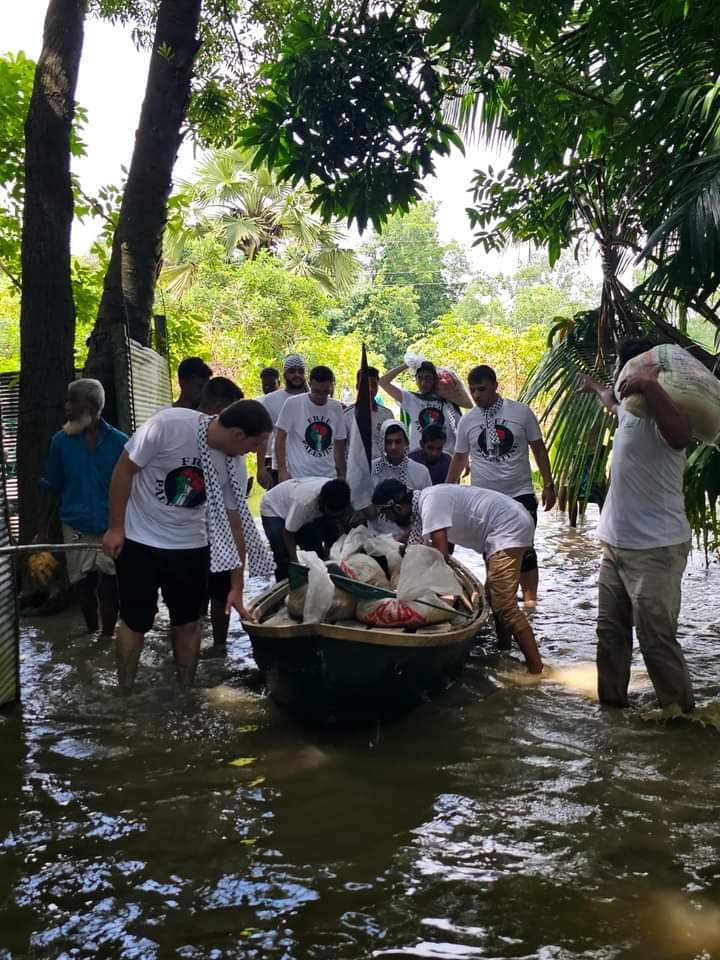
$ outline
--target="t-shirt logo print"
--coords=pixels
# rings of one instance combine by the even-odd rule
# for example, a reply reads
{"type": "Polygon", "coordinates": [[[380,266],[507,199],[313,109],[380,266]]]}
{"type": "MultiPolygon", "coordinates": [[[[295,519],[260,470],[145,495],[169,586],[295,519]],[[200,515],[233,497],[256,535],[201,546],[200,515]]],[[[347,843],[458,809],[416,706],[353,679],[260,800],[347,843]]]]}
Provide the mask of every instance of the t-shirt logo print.
{"type": "Polygon", "coordinates": [[[421,430],[430,425],[436,424],[442,426],[444,425],[445,419],[441,409],[434,407],[426,407],[418,414],[418,422],[421,430]]]}
{"type": "MultiPolygon", "coordinates": [[[[494,452],[494,456],[498,459],[504,458],[513,451],[515,443],[515,438],[513,433],[507,426],[496,424],[496,431],[499,443],[499,448],[494,452]]],[[[493,455],[493,451],[488,451],[487,442],[486,430],[483,429],[479,434],[477,444],[480,453],[485,456],[489,456],[493,455]]]]}
{"type": "Polygon", "coordinates": [[[193,465],[186,465],[169,472],[165,478],[164,487],[167,504],[179,507],[192,508],[202,505],[206,499],[204,477],[201,469],[193,465]]]}
{"type": "Polygon", "coordinates": [[[307,448],[314,456],[322,456],[326,455],[333,442],[333,431],[330,424],[322,420],[315,420],[310,422],[305,431],[304,441],[307,448]]]}

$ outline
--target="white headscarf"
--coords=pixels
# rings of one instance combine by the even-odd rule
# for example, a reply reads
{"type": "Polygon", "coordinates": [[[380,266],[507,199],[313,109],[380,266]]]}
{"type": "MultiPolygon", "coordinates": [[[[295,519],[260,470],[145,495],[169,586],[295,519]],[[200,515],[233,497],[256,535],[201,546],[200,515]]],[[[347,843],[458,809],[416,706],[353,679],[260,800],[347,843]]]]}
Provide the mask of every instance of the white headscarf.
{"type": "Polygon", "coordinates": [[[382,479],[395,479],[407,486],[408,465],[409,461],[407,447],[400,463],[396,465],[389,462],[385,452],[385,440],[388,430],[393,429],[402,431],[408,445],[409,443],[406,429],[398,420],[390,419],[381,423],[380,427],[382,451],[382,455],[373,462],[372,471],[374,481],[378,482],[382,479]]]}

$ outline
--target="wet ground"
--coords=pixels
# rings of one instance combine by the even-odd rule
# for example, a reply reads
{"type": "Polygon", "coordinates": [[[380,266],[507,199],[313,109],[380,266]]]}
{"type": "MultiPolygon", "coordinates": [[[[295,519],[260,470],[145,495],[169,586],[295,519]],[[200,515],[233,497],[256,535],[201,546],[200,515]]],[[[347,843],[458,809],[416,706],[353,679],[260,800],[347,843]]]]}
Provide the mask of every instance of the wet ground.
{"type": "Polygon", "coordinates": [[[700,707],[694,722],[662,718],[639,660],[633,677],[634,707],[625,713],[602,710],[594,700],[594,621],[598,556],[591,529],[573,533],[560,518],[541,520],[542,597],[534,618],[544,657],[554,668],[551,678],[529,685],[518,661],[493,653],[491,636],[477,648],[460,682],[439,700],[395,723],[352,732],[300,728],[265,699],[238,624],[227,661],[203,661],[196,689],[186,693],[175,687],[163,623],[146,644],[137,691],[127,700],[116,695],[112,649],[83,637],[78,614],[24,623],[22,633],[23,708],[0,717],[0,957],[252,958],[288,960],[355,958],[501,958],[674,960],[720,958],[720,662],[720,570],[695,556],[686,575],[681,631],[700,707]]]}

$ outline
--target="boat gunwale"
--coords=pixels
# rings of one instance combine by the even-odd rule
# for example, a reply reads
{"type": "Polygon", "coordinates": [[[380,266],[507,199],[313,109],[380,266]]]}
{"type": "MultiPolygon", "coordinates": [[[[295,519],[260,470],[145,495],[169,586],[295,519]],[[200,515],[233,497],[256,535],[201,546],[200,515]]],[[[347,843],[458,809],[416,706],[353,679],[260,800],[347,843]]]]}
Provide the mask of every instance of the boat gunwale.
{"type": "MultiPolygon", "coordinates": [[[[461,625],[444,632],[423,632],[422,627],[413,633],[401,628],[378,629],[364,625],[355,627],[326,623],[308,623],[272,624],[243,620],[242,626],[252,640],[294,640],[314,637],[363,643],[372,646],[413,647],[417,648],[448,647],[463,643],[477,634],[487,618],[487,606],[484,601],[483,585],[475,575],[461,564],[451,558],[450,564],[466,589],[466,596],[475,597],[473,605],[476,616],[461,625]]],[[[249,612],[260,617],[276,607],[289,591],[288,582],[284,580],[260,595],[249,606],[249,612]]]]}

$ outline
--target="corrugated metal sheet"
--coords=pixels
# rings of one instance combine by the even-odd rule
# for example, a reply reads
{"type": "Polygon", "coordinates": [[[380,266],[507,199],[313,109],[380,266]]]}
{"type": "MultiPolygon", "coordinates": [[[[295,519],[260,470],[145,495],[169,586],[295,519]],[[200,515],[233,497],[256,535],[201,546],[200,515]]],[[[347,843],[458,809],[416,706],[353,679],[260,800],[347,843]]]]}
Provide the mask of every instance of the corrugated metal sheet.
{"type": "MultiPolygon", "coordinates": [[[[0,555],[0,706],[15,702],[19,696],[19,643],[14,572],[14,562],[11,557],[0,555]]],[[[0,461],[0,546],[7,546],[11,542],[9,521],[8,502],[6,495],[5,470],[0,461]]],[[[0,428],[0,441],[5,437],[0,428]]],[[[6,411],[0,406],[3,416],[6,411]]]]}
{"type": "Polygon", "coordinates": [[[144,346],[129,338],[130,372],[130,400],[132,409],[131,413],[133,429],[137,429],[151,416],[161,408],[169,406],[172,402],[171,380],[167,359],[152,349],[144,346]]]}
{"type": "Polygon", "coordinates": [[[19,372],[0,373],[0,411],[2,411],[2,457],[5,473],[6,504],[10,518],[10,528],[14,537],[17,537],[19,530],[17,468],[16,457],[19,402],[19,372]]]}

